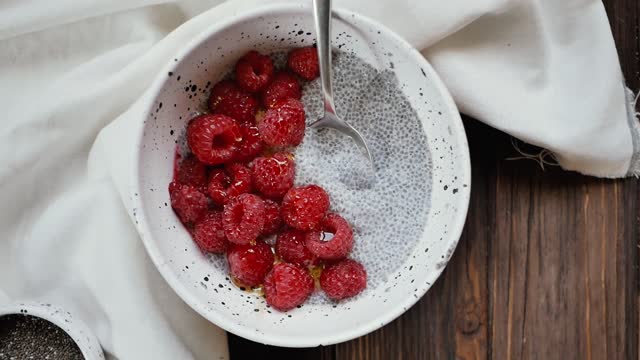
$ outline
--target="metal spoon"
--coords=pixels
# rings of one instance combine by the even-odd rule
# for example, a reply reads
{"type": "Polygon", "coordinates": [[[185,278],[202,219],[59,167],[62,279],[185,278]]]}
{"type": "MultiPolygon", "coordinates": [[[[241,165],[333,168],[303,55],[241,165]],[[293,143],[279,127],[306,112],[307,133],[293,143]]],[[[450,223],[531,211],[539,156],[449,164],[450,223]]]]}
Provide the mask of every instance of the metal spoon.
{"type": "Polygon", "coordinates": [[[351,137],[368,158],[370,163],[373,164],[372,155],[363,137],[358,131],[345,121],[338,117],[335,108],[332,86],[331,53],[331,21],[332,17],[331,8],[331,0],[313,0],[314,14],[316,32],[321,84],[324,100],[324,116],[309,125],[313,128],[330,128],[338,131],[351,137]]]}

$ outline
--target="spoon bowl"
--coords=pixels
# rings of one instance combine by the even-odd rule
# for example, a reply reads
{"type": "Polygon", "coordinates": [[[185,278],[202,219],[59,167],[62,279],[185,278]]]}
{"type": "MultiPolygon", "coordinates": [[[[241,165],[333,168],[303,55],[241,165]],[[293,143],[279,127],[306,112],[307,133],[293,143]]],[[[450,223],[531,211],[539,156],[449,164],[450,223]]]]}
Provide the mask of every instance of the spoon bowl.
{"type": "Polygon", "coordinates": [[[363,136],[352,126],[338,116],[335,109],[334,98],[332,83],[331,48],[330,42],[331,36],[332,4],[332,0],[313,0],[314,19],[317,39],[317,46],[322,92],[324,99],[324,116],[309,125],[313,128],[331,128],[351,137],[364,154],[368,159],[370,164],[373,165],[373,158],[368,146],[363,136]]]}
{"type": "Polygon", "coordinates": [[[326,128],[333,129],[351,137],[360,149],[368,159],[371,164],[373,164],[373,158],[370,150],[363,136],[352,126],[334,114],[329,112],[325,112],[325,115],[321,118],[308,125],[312,128],[326,128]]]}

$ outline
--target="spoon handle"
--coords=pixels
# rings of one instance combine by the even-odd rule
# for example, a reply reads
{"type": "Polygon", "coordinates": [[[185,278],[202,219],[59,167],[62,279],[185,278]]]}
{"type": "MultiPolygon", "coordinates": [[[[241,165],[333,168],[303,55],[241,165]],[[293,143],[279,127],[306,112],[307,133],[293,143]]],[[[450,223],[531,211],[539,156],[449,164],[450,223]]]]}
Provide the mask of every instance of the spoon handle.
{"type": "Polygon", "coordinates": [[[331,10],[332,7],[331,0],[313,0],[314,16],[317,40],[317,49],[319,61],[321,83],[324,100],[324,108],[326,113],[336,114],[333,95],[331,76],[331,19],[332,15],[331,10]]]}

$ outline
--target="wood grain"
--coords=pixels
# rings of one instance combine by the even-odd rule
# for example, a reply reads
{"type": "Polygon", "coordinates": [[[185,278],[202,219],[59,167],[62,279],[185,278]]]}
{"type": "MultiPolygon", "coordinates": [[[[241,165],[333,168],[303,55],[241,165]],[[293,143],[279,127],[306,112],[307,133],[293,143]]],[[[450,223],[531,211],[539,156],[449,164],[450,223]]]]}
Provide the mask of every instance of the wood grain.
{"type": "MultiPolygon", "coordinates": [[[[640,286],[639,256],[640,252],[640,188],[637,179],[601,180],[550,168],[543,171],[533,162],[504,160],[515,155],[510,137],[470,119],[465,119],[472,157],[473,189],[468,218],[459,246],[442,276],[423,299],[398,319],[376,332],[352,341],[334,346],[311,349],[286,349],[264,346],[230,335],[229,341],[232,359],[243,359],[258,355],[262,358],[325,360],[374,359],[638,359],[640,286]]],[[[637,90],[640,86],[640,2],[636,0],[606,0],[605,4],[628,86],[637,90]]]]}

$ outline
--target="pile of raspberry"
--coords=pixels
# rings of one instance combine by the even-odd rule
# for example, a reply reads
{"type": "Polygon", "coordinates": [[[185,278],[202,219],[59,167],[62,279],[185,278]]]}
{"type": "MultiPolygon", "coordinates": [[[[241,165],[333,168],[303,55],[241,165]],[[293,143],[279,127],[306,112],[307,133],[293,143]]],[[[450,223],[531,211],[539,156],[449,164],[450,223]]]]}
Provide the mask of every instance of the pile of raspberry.
{"type": "Polygon", "coordinates": [[[172,207],[202,252],[226,255],[231,274],[237,283],[250,288],[262,287],[267,303],[276,310],[287,311],[304,303],[318,285],[330,299],[339,300],[355,296],[366,287],[367,274],[363,266],[348,257],[353,247],[353,234],[350,224],[338,214],[330,212],[330,198],[323,188],[315,184],[294,186],[295,166],[293,151],[303,140],[305,129],[305,113],[301,98],[300,78],[309,82],[319,76],[318,58],[314,47],[293,49],[287,56],[287,70],[275,71],[271,57],[250,50],[236,63],[234,80],[222,80],[213,87],[208,102],[209,113],[200,115],[189,121],[186,134],[190,154],[177,158],[174,177],[168,188],[172,207]],[[264,240],[276,236],[273,247],[264,240]]]}

